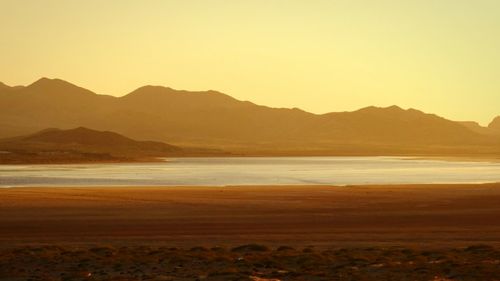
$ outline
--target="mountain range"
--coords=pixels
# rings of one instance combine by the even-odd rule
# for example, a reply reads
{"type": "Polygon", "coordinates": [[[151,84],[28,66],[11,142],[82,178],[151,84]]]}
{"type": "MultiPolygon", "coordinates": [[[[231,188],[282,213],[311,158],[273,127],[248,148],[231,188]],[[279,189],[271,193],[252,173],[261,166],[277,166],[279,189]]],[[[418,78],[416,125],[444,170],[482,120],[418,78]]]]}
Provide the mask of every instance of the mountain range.
{"type": "Polygon", "coordinates": [[[8,86],[0,83],[0,137],[4,138],[28,134],[48,128],[70,129],[77,127],[85,127],[102,131],[112,131],[137,140],[151,140],[169,143],[176,146],[213,148],[239,153],[255,155],[281,154],[286,155],[494,155],[500,155],[500,116],[487,127],[482,127],[473,122],[456,122],[414,109],[405,109],[395,106],[385,108],[369,107],[350,112],[335,112],[324,114],[314,114],[295,108],[273,108],[235,99],[225,94],[215,91],[192,92],[157,86],[144,86],[122,97],[100,95],[62,80],[43,78],[27,86],[8,86]]]}

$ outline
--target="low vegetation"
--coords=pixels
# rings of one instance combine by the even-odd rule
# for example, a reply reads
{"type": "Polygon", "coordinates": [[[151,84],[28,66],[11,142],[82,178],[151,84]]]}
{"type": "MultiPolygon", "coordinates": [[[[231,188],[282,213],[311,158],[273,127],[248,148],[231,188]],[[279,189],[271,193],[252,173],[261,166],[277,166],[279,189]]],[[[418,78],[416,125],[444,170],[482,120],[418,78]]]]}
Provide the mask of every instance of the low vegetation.
{"type": "Polygon", "coordinates": [[[442,280],[500,280],[500,249],[491,246],[479,245],[462,248],[428,249],[392,247],[342,248],[294,248],[285,246],[273,248],[252,244],[233,248],[213,247],[198,247],[183,249],[167,247],[125,246],[72,247],[62,246],[53,246],[21,247],[0,250],[0,280],[113,280],[117,281],[134,280],[255,280],[259,281],[282,280],[442,280]]]}

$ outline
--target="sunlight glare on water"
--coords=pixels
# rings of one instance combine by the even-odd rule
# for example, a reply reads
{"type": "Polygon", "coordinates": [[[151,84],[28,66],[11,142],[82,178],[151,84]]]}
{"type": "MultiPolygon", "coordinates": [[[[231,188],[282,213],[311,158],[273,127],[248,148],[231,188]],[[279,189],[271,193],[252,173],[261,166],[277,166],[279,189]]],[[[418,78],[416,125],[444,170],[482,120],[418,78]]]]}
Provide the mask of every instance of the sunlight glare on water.
{"type": "Polygon", "coordinates": [[[226,157],[222,158],[174,158],[164,162],[150,163],[72,164],[64,165],[0,165],[0,187],[31,186],[93,186],[112,185],[116,186],[129,185],[194,185],[201,186],[218,185],[341,185],[374,184],[433,183],[480,183],[500,181],[500,163],[444,161],[393,157],[226,157]]]}

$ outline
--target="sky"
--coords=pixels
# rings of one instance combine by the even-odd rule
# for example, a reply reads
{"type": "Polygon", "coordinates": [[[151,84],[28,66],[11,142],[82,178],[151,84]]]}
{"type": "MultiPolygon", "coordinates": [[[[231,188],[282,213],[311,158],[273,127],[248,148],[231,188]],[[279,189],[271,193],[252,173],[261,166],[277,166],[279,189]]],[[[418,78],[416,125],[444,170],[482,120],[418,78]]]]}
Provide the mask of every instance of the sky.
{"type": "Polygon", "coordinates": [[[101,94],[122,96],[143,85],[160,85],[189,90],[218,90],[236,98],[274,107],[296,107],[315,113],[355,110],[369,105],[382,106],[398,105],[404,108],[415,108],[455,120],[475,120],[486,126],[500,111],[500,0],[256,0],[106,0],[0,0],[0,81],[10,85],[27,85],[41,77],[60,78],[101,94]]]}

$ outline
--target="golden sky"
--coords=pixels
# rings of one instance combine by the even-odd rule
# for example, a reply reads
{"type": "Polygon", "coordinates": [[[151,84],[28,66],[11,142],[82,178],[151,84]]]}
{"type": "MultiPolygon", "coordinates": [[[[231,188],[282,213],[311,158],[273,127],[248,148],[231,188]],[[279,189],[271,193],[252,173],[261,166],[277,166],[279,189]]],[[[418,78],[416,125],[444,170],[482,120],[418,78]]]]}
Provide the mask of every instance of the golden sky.
{"type": "Polygon", "coordinates": [[[179,89],[196,90],[215,89],[240,99],[275,107],[297,107],[317,113],[351,110],[370,105],[385,106],[396,104],[405,108],[412,107],[456,120],[476,120],[485,125],[500,112],[500,1],[496,0],[258,0],[139,0],[135,1],[117,0],[0,0],[0,81],[10,85],[29,84],[40,77],[61,78],[99,93],[121,96],[145,84],[162,85],[179,89]]]}

